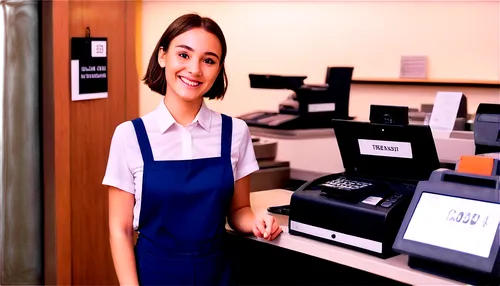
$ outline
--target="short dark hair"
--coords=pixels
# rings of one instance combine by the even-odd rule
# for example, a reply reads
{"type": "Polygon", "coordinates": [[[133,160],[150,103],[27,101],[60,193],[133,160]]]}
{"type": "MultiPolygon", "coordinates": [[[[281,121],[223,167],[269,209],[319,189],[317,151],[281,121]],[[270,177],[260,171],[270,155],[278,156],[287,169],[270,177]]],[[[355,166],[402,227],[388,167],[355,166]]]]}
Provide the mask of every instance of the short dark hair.
{"type": "Polygon", "coordinates": [[[158,64],[158,53],[162,47],[167,49],[174,38],[183,33],[195,28],[202,28],[206,31],[215,35],[219,40],[222,48],[222,52],[220,60],[221,69],[213,85],[208,92],[204,94],[204,97],[208,97],[210,99],[222,99],[227,91],[227,82],[228,82],[224,63],[227,51],[226,41],[223,32],[217,23],[213,20],[207,17],[202,17],[196,14],[186,14],[181,16],[172,22],[165,31],[158,42],[151,56],[146,73],[142,80],[151,90],[164,96],[166,93],[166,85],[165,70],[158,64]]]}

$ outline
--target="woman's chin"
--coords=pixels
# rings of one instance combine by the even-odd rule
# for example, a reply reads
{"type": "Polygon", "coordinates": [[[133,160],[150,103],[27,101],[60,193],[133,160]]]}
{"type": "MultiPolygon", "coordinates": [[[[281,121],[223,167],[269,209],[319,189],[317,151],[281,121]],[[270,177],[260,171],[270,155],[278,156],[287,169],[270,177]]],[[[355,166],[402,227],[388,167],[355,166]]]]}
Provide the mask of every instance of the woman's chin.
{"type": "MultiPolygon", "coordinates": [[[[194,102],[199,101],[203,98],[203,94],[206,93],[205,89],[199,88],[186,88],[183,84],[181,84],[172,89],[171,88],[172,93],[177,95],[177,97],[183,101],[190,102],[194,102]]],[[[169,93],[167,89],[167,94],[169,93]]]]}
{"type": "Polygon", "coordinates": [[[177,94],[181,100],[188,102],[193,102],[198,101],[203,98],[203,94],[202,94],[198,92],[181,92],[177,94]]]}

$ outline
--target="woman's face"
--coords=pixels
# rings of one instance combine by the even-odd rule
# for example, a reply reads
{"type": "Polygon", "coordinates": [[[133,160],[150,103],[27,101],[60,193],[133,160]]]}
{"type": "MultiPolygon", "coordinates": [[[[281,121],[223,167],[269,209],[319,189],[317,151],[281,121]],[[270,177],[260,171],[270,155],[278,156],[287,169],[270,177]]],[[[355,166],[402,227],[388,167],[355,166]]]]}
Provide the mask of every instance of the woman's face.
{"type": "Polygon", "coordinates": [[[166,52],[160,49],[159,56],[159,65],[165,68],[165,73],[167,85],[166,92],[168,96],[173,95],[177,96],[186,101],[200,100],[206,92],[210,90],[221,69],[220,61],[222,50],[221,44],[216,36],[200,28],[194,28],[178,36],[172,40],[166,52]]]}

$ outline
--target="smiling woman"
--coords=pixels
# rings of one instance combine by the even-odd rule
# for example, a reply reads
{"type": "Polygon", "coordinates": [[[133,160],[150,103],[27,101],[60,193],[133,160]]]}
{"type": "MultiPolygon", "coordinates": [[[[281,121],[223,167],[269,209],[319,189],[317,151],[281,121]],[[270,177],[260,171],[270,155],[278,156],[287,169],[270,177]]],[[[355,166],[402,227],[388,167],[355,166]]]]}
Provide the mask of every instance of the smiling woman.
{"type": "Polygon", "coordinates": [[[250,174],[256,171],[258,167],[248,127],[242,120],[212,111],[204,103],[204,98],[223,99],[227,88],[227,82],[224,65],[227,50],[225,38],[219,26],[211,19],[192,14],[187,14],[176,19],[165,31],[152,53],[144,82],[153,91],[163,95],[163,99],[155,110],[139,118],[120,124],[116,129],[112,140],[107,168],[103,183],[109,187],[110,236],[114,264],[120,284],[140,285],[231,285],[235,284],[229,252],[225,241],[226,219],[235,232],[248,233],[269,240],[275,239],[282,231],[273,216],[265,214],[256,216],[250,208],[250,174]],[[132,234],[134,230],[139,232],[136,246],[132,248],[132,234]]]}
{"type": "MultiPolygon", "coordinates": [[[[200,95],[204,95],[213,87],[209,84],[213,82],[217,89],[217,84],[225,86],[224,82],[215,83],[216,79],[223,67],[221,63],[224,59],[220,42],[217,37],[201,28],[195,28],[184,33],[174,38],[170,44],[170,48],[166,51],[161,46],[158,57],[158,63],[165,71],[167,85],[166,96],[169,97],[175,95],[179,96],[188,101],[201,99],[200,95]]],[[[223,97],[222,93],[219,97],[223,97]]]]}
{"type": "MultiPolygon", "coordinates": [[[[192,14],[188,14],[180,17],[173,22],[162,35],[155,48],[150,59],[147,71],[143,79],[145,84],[147,84],[152,90],[166,96],[167,88],[167,82],[173,78],[169,75],[165,76],[165,71],[171,71],[165,64],[167,54],[174,62],[172,67],[180,67],[182,63],[181,59],[187,60],[191,57],[195,57],[191,63],[202,61],[212,70],[211,76],[215,72],[216,77],[211,90],[204,87],[204,97],[211,99],[216,99],[223,98],[227,88],[227,78],[224,65],[227,49],[225,38],[222,31],[218,25],[209,18],[203,18],[197,15],[192,14]]],[[[196,69],[198,65],[191,65],[196,69]]]]}

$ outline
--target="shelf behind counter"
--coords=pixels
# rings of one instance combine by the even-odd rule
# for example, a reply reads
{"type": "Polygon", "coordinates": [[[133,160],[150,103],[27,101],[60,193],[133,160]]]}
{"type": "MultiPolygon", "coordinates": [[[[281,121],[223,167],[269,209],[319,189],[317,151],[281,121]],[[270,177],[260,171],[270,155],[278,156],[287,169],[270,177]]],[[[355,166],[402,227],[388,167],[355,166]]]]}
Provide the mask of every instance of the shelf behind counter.
{"type": "MultiPolygon", "coordinates": [[[[317,173],[332,173],[341,172],[344,170],[337,143],[333,129],[290,130],[280,130],[264,128],[260,128],[249,126],[250,131],[253,136],[269,140],[274,140],[278,141],[277,154],[276,160],[290,161],[291,170],[300,170],[317,173]]],[[[454,131],[450,133],[439,131],[433,131],[434,139],[439,158],[444,167],[449,167],[454,168],[454,164],[459,161],[460,157],[464,155],[473,155],[475,151],[474,139],[474,135],[472,131],[454,131]]]]}

